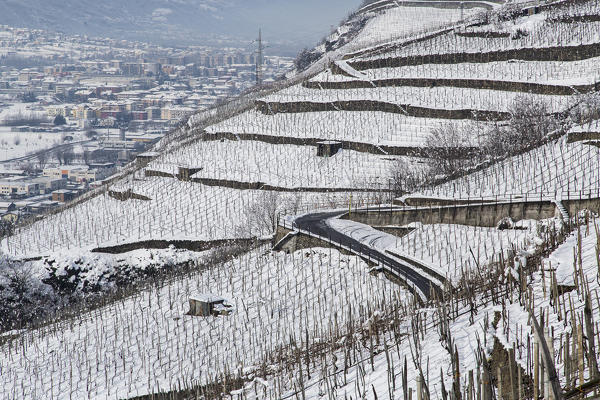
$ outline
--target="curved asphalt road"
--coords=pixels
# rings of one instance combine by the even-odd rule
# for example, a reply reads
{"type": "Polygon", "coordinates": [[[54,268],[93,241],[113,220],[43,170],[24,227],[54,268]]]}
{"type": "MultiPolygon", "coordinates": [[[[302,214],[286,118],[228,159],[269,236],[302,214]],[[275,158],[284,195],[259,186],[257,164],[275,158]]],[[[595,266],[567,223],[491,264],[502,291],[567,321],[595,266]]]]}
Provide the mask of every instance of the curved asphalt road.
{"type": "Polygon", "coordinates": [[[355,239],[337,231],[332,228],[327,224],[326,220],[345,214],[345,212],[325,212],[305,215],[296,219],[293,225],[300,229],[325,238],[332,242],[348,247],[361,254],[363,258],[371,260],[381,265],[385,265],[392,270],[405,281],[410,282],[422,292],[428,300],[431,298],[431,289],[440,293],[440,288],[426,277],[416,272],[408,263],[404,263],[390,257],[384,253],[367,246],[355,239]]]}

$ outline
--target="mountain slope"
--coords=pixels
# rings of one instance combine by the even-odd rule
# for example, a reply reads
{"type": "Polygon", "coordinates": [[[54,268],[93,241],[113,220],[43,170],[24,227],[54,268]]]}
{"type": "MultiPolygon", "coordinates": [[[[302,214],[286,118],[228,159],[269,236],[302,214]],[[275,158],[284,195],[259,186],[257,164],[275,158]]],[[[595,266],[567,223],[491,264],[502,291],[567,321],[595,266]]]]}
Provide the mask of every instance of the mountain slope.
{"type": "Polygon", "coordinates": [[[277,38],[278,43],[291,43],[289,47],[296,49],[315,42],[330,25],[335,24],[353,7],[358,4],[358,0],[348,1],[335,0],[322,4],[315,0],[300,2],[288,0],[269,2],[262,0],[245,1],[239,0],[134,0],[123,2],[112,0],[102,2],[87,0],[78,1],[42,0],[0,0],[0,24],[61,31],[72,34],[82,34],[139,40],[149,40],[173,44],[205,44],[224,39],[251,40],[261,26],[264,30],[267,38],[277,38]],[[312,18],[301,18],[309,13],[312,18]],[[320,11],[312,13],[316,7],[320,11]]]}

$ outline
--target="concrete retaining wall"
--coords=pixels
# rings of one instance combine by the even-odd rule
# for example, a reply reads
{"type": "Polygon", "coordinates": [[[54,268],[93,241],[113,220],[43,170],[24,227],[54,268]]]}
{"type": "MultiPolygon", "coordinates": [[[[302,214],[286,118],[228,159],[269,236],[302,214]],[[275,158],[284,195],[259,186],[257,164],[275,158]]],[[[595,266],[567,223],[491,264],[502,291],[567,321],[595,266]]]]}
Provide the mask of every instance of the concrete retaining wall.
{"type": "MultiPolygon", "coordinates": [[[[478,204],[458,204],[465,201],[457,200],[455,205],[445,205],[404,209],[387,211],[383,210],[363,211],[355,211],[343,218],[373,226],[394,225],[402,226],[415,222],[420,222],[424,224],[454,224],[487,227],[496,227],[499,221],[506,217],[510,217],[514,221],[526,219],[539,220],[562,216],[554,203],[550,201],[518,201],[497,203],[488,199],[478,204]]],[[[575,216],[578,211],[586,209],[600,214],[600,199],[582,199],[562,200],[563,205],[571,217],[575,216]]],[[[426,199],[416,199],[415,204],[425,204],[426,199]]],[[[440,200],[439,204],[447,204],[448,200],[440,200]]],[[[436,203],[432,201],[430,205],[436,203]]]]}
{"type": "Polygon", "coordinates": [[[571,217],[575,216],[579,211],[584,210],[590,210],[596,213],[600,214],[600,198],[593,199],[584,199],[562,200],[561,202],[571,217]]]}
{"type": "Polygon", "coordinates": [[[510,217],[515,221],[526,219],[544,219],[558,216],[555,203],[542,201],[543,202],[530,202],[502,203],[439,207],[406,209],[388,212],[368,211],[356,211],[343,218],[373,226],[382,225],[405,225],[415,222],[420,222],[424,224],[454,224],[485,227],[496,227],[499,221],[506,217],[510,217]]]}

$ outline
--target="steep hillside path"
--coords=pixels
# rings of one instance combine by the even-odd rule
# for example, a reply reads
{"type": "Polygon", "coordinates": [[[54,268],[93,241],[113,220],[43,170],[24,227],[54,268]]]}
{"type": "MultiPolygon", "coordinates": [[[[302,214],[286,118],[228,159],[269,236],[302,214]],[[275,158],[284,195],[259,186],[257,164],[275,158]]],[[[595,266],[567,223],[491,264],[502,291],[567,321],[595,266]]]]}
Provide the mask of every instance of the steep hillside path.
{"type": "MultiPolygon", "coordinates": [[[[388,270],[394,275],[403,280],[416,291],[420,292],[421,299],[425,301],[431,299],[433,292],[441,293],[440,283],[416,271],[414,265],[389,255],[367,244],[338,231],[333,228],[328,224],[328,220],[338,217],[346,213],[342,211],[335,212],[323,212],[304,215],[296,219],[291,225],[292,229],[306,232],[311,235],[316,236],[333,244],[339,245],[343,248],[349,249],[351,252],[371,261],[388,270]]],[[[289,223],[285,223],[284,227],[290,228],[289,223]]]]}

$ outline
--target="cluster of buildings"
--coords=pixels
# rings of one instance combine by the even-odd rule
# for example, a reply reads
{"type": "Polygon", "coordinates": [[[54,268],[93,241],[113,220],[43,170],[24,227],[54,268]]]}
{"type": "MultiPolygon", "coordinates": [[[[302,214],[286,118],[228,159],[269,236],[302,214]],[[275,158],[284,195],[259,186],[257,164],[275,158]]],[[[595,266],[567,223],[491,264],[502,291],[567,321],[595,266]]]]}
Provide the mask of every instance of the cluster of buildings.
{"type": "Polygon", "coordinates": [[[76,198],[115,173],[117,169],[114,163],[50,167],[33,174],[28,174],[22,170],[0,170],[0,218],[15,224],[21,219],[53,209],[76,198]]]}
{"type": "Polygon", "coordinates": [[[262,82],[274,81],[293,67],[292,58],[269,56],[259,58],[254,49],[193,47],[173,49],[146,43],[104,38],[95,38],[0,25],[0,109],[28,102],[27,110],[44,115],[47,121],[35,124],[19,123],[9,129],[12,133],[58,134],[64,144],[67,139],[74,142],[76,165],[61,165],[74,163],[70,154],[70,162],[62,160],[49,148],[45,156],[33,157],[27,161],[38,166],[37,171],[18,170],[19,166],[12,166],[13,170],[0,171],[0,218],[12,220],[51,209],[72,200],[99,182],[114,174],[121,165],[131,161],[138,155],[149,150],[159,139],[191,114],[247,90],[256,84],[257,58],[263,61],[260,69],[262,82]],[[58,116],[63,116],[65,125],[57,126],[58,116]],[[44,168],[38,164],[54,162],[54,166],[44,168]]]}
{"type": "MultiPolygon", "coordinates": [[[[0,95],[11,95],[16,98],[26,96],[40,101],[48,106],[47,112],[51,118],[59,114],[75,120],[82,126],[112,126],[118,121],[153,121],[154,126],[162,126],[166,129],[197,110],[206,108],[219,101],[238,94],[255,85],[257,54],[251,49],[218,49],[193,47],[186,49],[175,49],[134,42],[100,39],[0,26],[0,95]]],[[[289,71],[293,63],[292,58],[263,56],[262,82],[272,81],[289,71]]]]}

